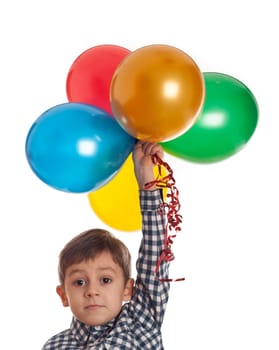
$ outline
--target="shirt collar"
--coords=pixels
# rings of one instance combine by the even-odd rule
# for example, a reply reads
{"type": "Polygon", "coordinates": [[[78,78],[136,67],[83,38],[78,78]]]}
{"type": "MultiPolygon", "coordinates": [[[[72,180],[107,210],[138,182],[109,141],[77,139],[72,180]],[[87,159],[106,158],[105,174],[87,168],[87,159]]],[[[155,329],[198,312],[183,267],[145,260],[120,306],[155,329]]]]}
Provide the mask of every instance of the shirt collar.
{"type": "Polygon", "coordinates": [[[95,341],[103,336],[109,332],[113,327],[115,320],[113,320],[103,325],[95,326],[90,326],[83,323],[74,317],[73,317],[71,325],[71,329],[72,333],[76,339],[77,339],[80,344],[85,345],[89,343],[94,343],[95,341]]]}

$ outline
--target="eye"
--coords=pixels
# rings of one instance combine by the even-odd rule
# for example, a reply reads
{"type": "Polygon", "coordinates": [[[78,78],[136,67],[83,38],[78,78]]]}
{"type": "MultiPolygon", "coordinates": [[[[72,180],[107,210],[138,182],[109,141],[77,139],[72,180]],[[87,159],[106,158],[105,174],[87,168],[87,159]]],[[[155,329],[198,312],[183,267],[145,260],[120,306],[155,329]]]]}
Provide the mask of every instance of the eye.
{"type": "Polygon", "coordinates": [[[73,283],[75,286],[82,287],[86,285],[87,285],[87,281],[84,279],[78,279],[73,282],[73,283]]]}
{"type": "Polygon", "coordinates": [[[112,279],[107,277],[103,277],[101,280],[101,283],[104,284],[108,284],[112,282],[112,279]]]}

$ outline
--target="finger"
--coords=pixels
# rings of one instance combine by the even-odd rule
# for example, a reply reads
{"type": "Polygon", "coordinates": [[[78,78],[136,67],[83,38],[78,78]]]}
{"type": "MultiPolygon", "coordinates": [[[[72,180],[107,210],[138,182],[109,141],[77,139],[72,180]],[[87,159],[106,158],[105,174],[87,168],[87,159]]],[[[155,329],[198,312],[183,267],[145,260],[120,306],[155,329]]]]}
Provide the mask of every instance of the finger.
{"type": "Polygon", "coordinates": [[[134,148],[135,150],[141,148],[142,148],[143,142],[140,140],[138,140],[135,144],[134,148]]]}
{"type": "Polygon", "coordinates": [[[142,148],[143,152],[146,156],[152,155],[153,153],[153,151],[152,150],[155,145],[155,144],[150,142],[146,142],[142,144],[142,148]]]}
{"type": "Polygon", "coordinates": [[[163,150],[161,146],[162,145],[156,144],[154,144],[151,149],[150,152],[151,155],[153,155],[157,154],[158,156],[163,155],[163,150]]]}

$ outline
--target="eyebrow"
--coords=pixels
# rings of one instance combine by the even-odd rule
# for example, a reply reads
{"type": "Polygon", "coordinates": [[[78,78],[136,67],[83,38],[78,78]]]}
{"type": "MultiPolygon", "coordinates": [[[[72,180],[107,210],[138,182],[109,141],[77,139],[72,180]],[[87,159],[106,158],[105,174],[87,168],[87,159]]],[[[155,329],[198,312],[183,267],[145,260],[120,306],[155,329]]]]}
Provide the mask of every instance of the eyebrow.
{"type": "Polygon", "coordinates": [[[116,273],[116,271],[113,267],[107,266],[109,267],[100,267],[96,270],[103,271],[110,271],[114,273],[116,273]]]}
{"type": "MultiPolygon", "coordinates": [[[[100,267],[96,269],[99,271],[110,271],[114,273],[116,273],[116,270],[113,268],[109,266],[107,267],[100,267]]],[[[74,269],[69,271],[69,276],[70,276],[76,273],[86,273],[86,271],[82,269],[74,269]]]]}

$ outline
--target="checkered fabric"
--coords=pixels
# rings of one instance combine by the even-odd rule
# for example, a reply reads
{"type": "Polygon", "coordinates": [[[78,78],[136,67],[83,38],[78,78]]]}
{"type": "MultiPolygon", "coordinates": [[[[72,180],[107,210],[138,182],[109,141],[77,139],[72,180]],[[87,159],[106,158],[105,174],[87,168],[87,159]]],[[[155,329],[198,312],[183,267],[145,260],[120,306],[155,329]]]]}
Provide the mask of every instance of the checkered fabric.
{"type": "Polygon", "coordinates": [[[120,313],[117,317],[107,324],[98,326],[88,326],[73,318],[70,328],[50,338],[43,347],[42,350],[72,350],[83,349],[92,350],[96,349],[101,350],[124,350],[128,349],[137,350],[163,350],[161,328],[168,299],[169,286],[169,282],[161,282],[157,278],[168,278],[169,263],[165,261],[161,263],[158,274],[154,273],[156,265],[164,245],[165,217],[158,210],[162,201],[162,194],[161,190],[148,191],[139,190],[142,216],[142,229],[143,235],[136,264],[137,270],[137,276],[135,284],[133,297],[130,302],[124,304],[120,313]]]}

